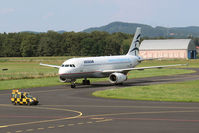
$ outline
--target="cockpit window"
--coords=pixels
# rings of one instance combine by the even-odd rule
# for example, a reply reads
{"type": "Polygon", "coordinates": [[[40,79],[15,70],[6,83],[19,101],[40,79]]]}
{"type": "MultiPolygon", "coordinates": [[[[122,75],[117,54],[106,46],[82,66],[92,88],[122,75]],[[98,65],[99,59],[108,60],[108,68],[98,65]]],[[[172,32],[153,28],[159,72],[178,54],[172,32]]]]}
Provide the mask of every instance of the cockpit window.
{"type": "Polygon", "coordinates": [[[75,67],[75,65],[73,64],[66,64],[64,65],[63,63],[62,67],[75,67]]]}
{"type": "Polygon", "coordinates": [[[29,98],[34,98],[29,94],[27,94],[26,97],[29,98]]]}

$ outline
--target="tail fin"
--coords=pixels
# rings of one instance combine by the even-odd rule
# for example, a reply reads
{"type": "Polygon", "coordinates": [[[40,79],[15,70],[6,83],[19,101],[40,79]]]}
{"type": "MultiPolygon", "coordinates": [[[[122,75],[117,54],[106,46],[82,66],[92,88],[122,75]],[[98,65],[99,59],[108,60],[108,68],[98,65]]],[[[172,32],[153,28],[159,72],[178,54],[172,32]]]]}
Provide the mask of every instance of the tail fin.
{"type": "Polygon", "coordinates": [[[128,52],[127,55],[131,55],[138,56],[140,43],[141,29],[141,27],[137,27],[134,37],[128,52]]]}

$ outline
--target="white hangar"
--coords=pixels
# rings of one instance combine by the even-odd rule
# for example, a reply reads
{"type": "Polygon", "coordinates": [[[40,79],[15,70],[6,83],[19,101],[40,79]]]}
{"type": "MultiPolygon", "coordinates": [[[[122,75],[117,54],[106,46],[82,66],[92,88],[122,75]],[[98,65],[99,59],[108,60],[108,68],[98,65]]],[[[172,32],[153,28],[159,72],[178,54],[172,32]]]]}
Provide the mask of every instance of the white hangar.
{"type": "Polygon", "coordinates": [[[196,47],[194,43],[191,39],[166,39],[162,40],[145,40],[141,42],[140,48],[139,55],[145,59],[150,58],[158,58],[175,59],[195,59],[196,57],[196,47]]]}

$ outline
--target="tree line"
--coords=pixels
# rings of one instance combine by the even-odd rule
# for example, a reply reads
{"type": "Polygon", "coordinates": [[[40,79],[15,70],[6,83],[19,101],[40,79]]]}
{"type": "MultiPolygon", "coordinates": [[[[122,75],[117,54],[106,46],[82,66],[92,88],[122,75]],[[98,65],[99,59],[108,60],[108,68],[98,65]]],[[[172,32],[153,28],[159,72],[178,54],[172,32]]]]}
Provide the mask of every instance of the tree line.
{"type": "Polygon", "coordinates": [[[127,51],[131,42],[133,35],[121,33],[110,34],[106,32],[100,32],[96,31],[91,33],[77,32],[79,33],[71,32],[67,32],[60,34],[56,32],[52,31],[48,31],[47,33],[41,33],[37,34],[24,32],[25,33],[6,33],[0,34],[0,57],[24,57],[47,56],[91,56],[108,55],[113,54],[111,55],[125,54],[127,51]]]}
{"type": "MultiPolygon", "coordinates": [[[[61,34],[53,31],[49,31],[46,33],[40,33],[38,34],[25,32],[19,33],[4,33],[0,34],[0,57],[26,57],[49,56],[90,56],[119,55],[126,54],[130,46],[133,36],[134,35],[123,33],[116,33],[110,34],[106,32],[95,31],[91,33],[79,32],[78,33],[72,32],[65,32],[61,34]]],[[[199,39],[195,38],[195,42],[199,44],[199,39]]]]}

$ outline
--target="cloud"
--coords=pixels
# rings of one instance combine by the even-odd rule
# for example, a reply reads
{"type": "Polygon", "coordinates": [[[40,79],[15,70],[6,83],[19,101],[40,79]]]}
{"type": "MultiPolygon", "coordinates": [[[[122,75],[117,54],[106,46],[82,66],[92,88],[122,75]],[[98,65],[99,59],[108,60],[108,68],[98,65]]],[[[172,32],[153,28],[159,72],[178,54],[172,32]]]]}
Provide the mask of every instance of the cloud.
{"type": "Polygon", "coordinates": [[[0,10],[0,15],[3,15],[12,13],[16,10],[13,8],[3,8],[1,9],[0,10]]]}

